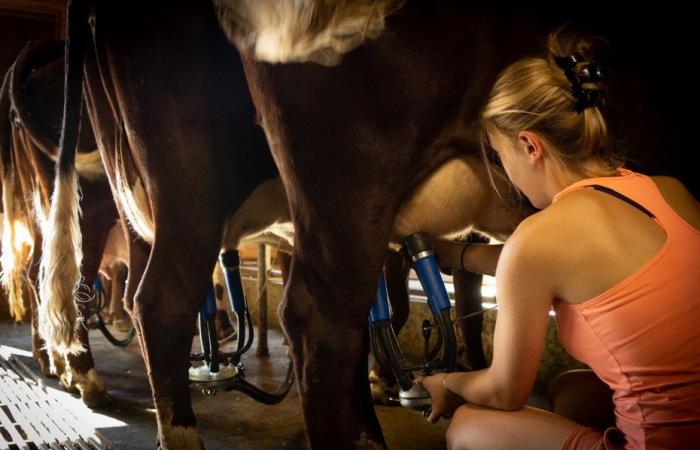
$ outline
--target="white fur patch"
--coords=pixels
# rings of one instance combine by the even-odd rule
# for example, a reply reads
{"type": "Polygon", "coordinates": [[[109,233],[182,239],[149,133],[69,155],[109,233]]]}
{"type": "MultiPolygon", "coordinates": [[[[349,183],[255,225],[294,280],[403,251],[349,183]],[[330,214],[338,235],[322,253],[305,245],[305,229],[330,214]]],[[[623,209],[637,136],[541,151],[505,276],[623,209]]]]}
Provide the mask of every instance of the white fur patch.
{"type": "Polygon", "coordinates": [[[269,0],[213,0],[222,26],[232,41],[254,49],[254,53],[257,59],[273,63],[313,61],[325,65],[333,65],[338,63],[342,55],[359,46],[366,40],[377,38],[385,28],[385,17],[400,8],[406,0],[299,0],[291,1],[269,0]]]}

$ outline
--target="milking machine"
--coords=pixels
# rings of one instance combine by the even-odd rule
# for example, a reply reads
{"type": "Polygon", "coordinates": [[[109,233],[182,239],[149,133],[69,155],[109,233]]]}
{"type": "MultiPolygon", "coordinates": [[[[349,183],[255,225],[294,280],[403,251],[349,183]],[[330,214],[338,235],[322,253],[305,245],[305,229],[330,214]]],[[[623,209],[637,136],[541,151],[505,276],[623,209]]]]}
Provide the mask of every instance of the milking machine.
{"type": "Polygon", "coordinates": [[[400,388],[399,399],[401,405],[409,409],[424,411],[430,408],[431,401],[429,393],[419,384],[414,384],[414,371],[421,371],[422,375],[429,375],[437,370],[451,372],[455,370],[457,355],[455,329],[450,315],[451,305],[448,294],[440,273],[429,236],[420,232],[404,239],[403,246],[405,254],[411,263],[427,296],[428,304],[434,319],[434,324],[427,320],[423,322],[424,360],[421,365],[409,365],[401,352],[391,321],[392,313],[388,297],[384,272],[380,276],[376,297],[370,313],[370,334],[373,353],[378,362],[393,374],[400,388]],[[430,339],[433,328],[438,331],[435,345],[430,348],[430,339]]]}
{"type": "Polygon", "coordinates": [[[133,323],[129,322],[129,328],[121,332],[114,326],[110,328],[103,318],[101,314],[107,304],[107,298],[104,287],[99,275],[92,286],[93,296],[88,303],[88,314],[84,321],[85,326],[89,329],[99,329],[108,341],[116,346],[123,347],[127,346],[133,339],[135,335],[135,330],[133,323]]]}
{"type": "Polygon", "coordinates": [[[200,366],[192,366],[189,370],[190,386],[212,396],[219,390],[229,391],[234,390],[240,391],[254,399],[267,404],[278,404],[289,391],[293,383],[293,373],[291,359],[282,385],[275,392],[268,392],[252,384],[245,379],[245,368],[241,358],[251,347],[254,337],[254,327],[244,294],[240,271],[240,259],[237,249],[222,253],[219,261],[224,272],[231,309],[237,321],[236,348],[232,351],[224,351],[220,349],[215,326],[216,302],[214,290],[211,288],[201,306],[199,316],[199,334],[202,353],[191,353],[190,362],[200,362],[200,366]]]}

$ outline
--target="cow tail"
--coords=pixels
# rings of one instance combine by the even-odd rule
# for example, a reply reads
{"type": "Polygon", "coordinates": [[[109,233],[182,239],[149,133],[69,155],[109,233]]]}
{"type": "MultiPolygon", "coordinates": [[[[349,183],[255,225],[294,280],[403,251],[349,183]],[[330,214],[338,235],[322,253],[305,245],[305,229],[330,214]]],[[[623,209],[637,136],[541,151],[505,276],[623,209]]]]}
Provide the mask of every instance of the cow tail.
{"type": "Polygon", "coordinates": [[[81,280],[82,240],[80,229],[80,218],[78,184],[75,162],[80,125],[84,52],[89,35],[88,18],[90,7],[89,0],[69,0],[67,16],[67,38],[65,46],[64,102],[62,128],[54,186],[48,218],[43,228],[42,253],[39,277],[39,331],[46,343],[47,349],[61,354],[78,353],[85,350],[76,338],[75,330],[79,323],[79,314],[76,299],[77,292],[81,280]]]}
{"type": "Polygon", "coordinates": [[[0,281],[7,294],[10,314],[15,320],[19,321],[23,319],[26,313],[25,302],[23,301],[22,290],[24,283],[23,248],[19,233],[18,213],[20,194],[17,190],[17,186],[15,169],[12,159],[12,128],[10,110],[11,105],[9,87],[12,68],[6,74],[0,92],[0,168],[2,188],[2,255],[0,259],[1,272],[0,281]]]}

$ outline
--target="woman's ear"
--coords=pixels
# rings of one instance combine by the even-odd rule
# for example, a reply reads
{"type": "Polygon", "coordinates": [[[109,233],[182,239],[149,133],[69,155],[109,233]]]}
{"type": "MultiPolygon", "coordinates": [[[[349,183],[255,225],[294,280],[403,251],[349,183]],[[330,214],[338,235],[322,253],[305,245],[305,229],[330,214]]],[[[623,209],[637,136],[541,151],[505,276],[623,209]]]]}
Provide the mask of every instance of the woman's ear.
{"type": "Polygon", "coordinates": [[[541,159],[543,157],[545,150],[543,139],[537,133],[530,131],[521,131],[518,135],[518,146],[523,152],[525,157],[534,163],[541,159]]]}

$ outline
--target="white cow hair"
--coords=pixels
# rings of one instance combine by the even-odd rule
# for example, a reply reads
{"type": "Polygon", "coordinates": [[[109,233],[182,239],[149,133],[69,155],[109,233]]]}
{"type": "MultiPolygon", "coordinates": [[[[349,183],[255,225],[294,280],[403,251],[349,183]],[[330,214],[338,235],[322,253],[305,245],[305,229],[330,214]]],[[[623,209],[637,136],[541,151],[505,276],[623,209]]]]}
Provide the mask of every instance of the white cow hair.
{"type": "Polygon", "coordinates": [[[342,55],[356,48],[368,39],[375,39],[385,30],[385,17],[401,7],[406,0],[214,0],[220,23],[232,42],[253,49],[255,57],[259,60],[273,63],[302,62],[310,61],[329,66],[339,63],[342,55]]]}
{"type": "Polygon", "coordinates": [[[39,273],[39,295],[40,301],[38,315],[39,331],[49,351],[56,351],[61,354],[76,354],[85,350],[76,337],[75,331],[79,321],[79,314],[76,302],[76,296],[81,277],[80,267],[82,259],[82,239],[79,222],[80,211],[78,199],[78,184],[76,171],[72,170],[68,173],[60,175],[57,180],[47,221],[42,231],[42,254],[39,273]]]}

